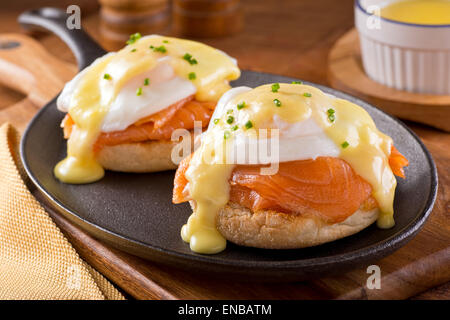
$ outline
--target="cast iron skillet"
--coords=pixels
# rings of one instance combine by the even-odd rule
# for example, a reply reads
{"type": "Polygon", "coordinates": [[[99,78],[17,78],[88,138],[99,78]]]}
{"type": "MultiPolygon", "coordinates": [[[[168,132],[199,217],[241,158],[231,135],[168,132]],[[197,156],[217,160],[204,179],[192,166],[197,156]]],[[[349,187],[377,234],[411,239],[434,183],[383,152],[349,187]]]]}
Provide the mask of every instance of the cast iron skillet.
{"type": "MultiPolygon", "coordinates": [[[[174,171],[148,174],[132,174],[108,172],[102,181],[85,185],[72,185],[60,183],[53,175],[52,171],[55,164],[64,157],[66,146],[59,124],[63,116],[56,108],[55,99],[42,109],[32,120],[23,136],[21,146],[21,157],[28,175],[40,191],[52,202],[52,207],[76,224],[96,237],[118,248],[141,257],[199,272],[224,275],[250,280],[280,281],[299,280],[321,275],[339,272],[359,266],[365,266],[391,253],[406,243],[417,233],[431,212],[437,191],[437,172],[431,156],[417,136],[402,123],[367,103],[341,92],[323,86],[315,85],[326,92],[350,100],[366,109],[374,119],[379,129],[392,137],[397,147],[410,161],[410,165],[406,170],[407,180],[399,179],[395,200],[395,227],[387,230],[378,229],[374,224],[359,233],[341,240],[315,247],[295,250],[269,250],[241,247],[228,243],[226,251],[215,255],[201,255],[191,252],[187,244],[180,239],[180,228],[186,221],[191,212],[188,205],[173,205],[171,201],[174,171]]],[[[65,26],[65,13],[55,9],[47,8],[21,14],[19,21],[26,27],[43,27],[59,35],[70,47],[76,55],[80,70],[106,52],[81,30],[67,30],[65,26]]],[[[269,74],[244,71],[241,78],[234,82],[232,86],[245,85],[253,87],[261,84],[275,82],[290,82],[295,79],[269,74]]]]}

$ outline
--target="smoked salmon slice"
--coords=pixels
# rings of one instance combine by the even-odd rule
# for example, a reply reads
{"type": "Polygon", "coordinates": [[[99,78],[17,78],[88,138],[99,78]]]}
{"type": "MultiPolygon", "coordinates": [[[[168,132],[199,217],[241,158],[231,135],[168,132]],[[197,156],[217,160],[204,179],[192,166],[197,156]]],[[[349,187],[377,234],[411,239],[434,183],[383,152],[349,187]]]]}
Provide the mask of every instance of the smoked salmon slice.
{"type": "Polygon", "coordinates": [[[389,159],[389,164],[391,168],[391,169],[395,175],[401,177],[401,178],[405,178],[404,169],[403,170],[404,167],[409,165],[409,161],[392,145],[391,149],[391,153],[389,159]]]}
{"type": "MultiPolygon", "coordinates": [[[[149,140],[169,140],[173,131],[179,128],[183,128],[189,130],[194,128],[194,121],[201,121],[203,127],[207,126],[211,117],[216,103],[208,102],[200,102],[193,99],[193,95],[178,102],[155,114],[142,119],[130,126],[126,129],[121,131],[107,132],[109,133],[102,132],[99,136],[93,149],[98,150],[107,145],[110,146],[125,143],[141,142],[149,140]]],[[[64,135],[67,140],[70,137],[74,123],[68,113],[61,124],[64,130],[64,135]]]]}
{"type": "MultiPolygon", "coordinates": [[[[320,157],[314,160],[305,160],[280,163],[278,173],[274,175],[260,175],[260,166],[254,165],[239,165],[233,170],[230,180],[230,201],[251,209],[252,211],[265,210],[275,210],[279,212],[320,215],[326,222],[333,223],[341,222],[361,207],[366,211],[377,207],[376,200],[371,196],[372,188],[369,183],[355,173],[349,164],[342,159],[330,157],[320,157]]],[[[183,176],[189,166],[190,156],[181,162],[175,176],[173,195],[173,203],[179,203],[191,200],[186,187],[188,180],[183,176]]],[[[394,160],[397,166],[401,164],[399,160],[394,160]]],[[[398,151],[393,156],[397,157],[401,155],[398,151]]]]}
{"type": "Polygon", "coordinates": [[[357,210],[370,197],[372,190],[370,184],[357,175],[347,162],[338,158],[320,157],[314,160],[306,160],[280,163],[278,174],[272,175],[260,175],[260,166],[239,166],[234,170],[230,181],[232,188],[230,195],[231,201],[236,202],[255,211],[267,209],[278,210],[282,212],[309,213],[320,215],[328,221],[335,222],[343,221],[357,210]],[[233,186],[238,186],[238,190],[233,190],[233,186]]]}

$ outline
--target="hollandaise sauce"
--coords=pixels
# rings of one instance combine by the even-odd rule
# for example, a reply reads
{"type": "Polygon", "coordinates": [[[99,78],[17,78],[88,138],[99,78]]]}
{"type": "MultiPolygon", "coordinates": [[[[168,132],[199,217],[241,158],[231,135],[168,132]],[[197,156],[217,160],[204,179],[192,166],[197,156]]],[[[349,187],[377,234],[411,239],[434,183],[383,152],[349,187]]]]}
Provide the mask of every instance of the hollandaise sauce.
{"type": "MultiPolygon", "coordinates": [[[[239,78],[240,72],[233,60],[222,52],[206,45],[197,42],[161,36],[150,36],[141,38],[140,34],[134,34],[130,39],[127,46],[118,52],[108,54],[98,59],[90,66],[82,71],[70,100],[69,113],[75,124],[71,135],[68,141],[67,157],[54,168],[54,175],[63,182],[76,184],[93,182],[102,178],[105,170],[97,163],[93,147],[101,131],[102,123],[112,103],[120,91],[130,80],[152,69],[163,61],[171,65],[176,75],[193,83],[196,88],[195,98],[199,101],[211,101],[216,102],[222,94],[230,88],[228,81],[239,78]]],[[[145,99],[146,86],[151,83],[151,79],[145,79],[146,83],[135,89],[137,95],[145,99]]]]}
{"type": "Polygon", "coordinates": [[[388,19],[408,23],[430,25],[435,25],[450,24],[450,0],[401,0],[390,3],[381,9],[381,16],[388,19]]]}
{"type": "Polygon", "coordinates": [[[312,118],[332,141],[339,147],[340,153],[339,157],[349,163],[358,175],[372,185],[372,195],[378,203],[381,212],[377,222],[379,227],[388,228],[394,226],[393,211],[393,202],[396,185],[396,180],[388,162],[393,140],[379,131],[369,114],[362,108],[348,101],[329,96],[314,87],[296,83],[294,84],[282,84],[264,85],[237,95],[226,104],[226,111],[209,128],[203,136],[200,148],[195,152],[185,175],[187,179],[191,198],[195,201],[194,211],[181,232],[183,240],[190,243],[191,249],[196,252],[210,254],[222,251],[226,245],[226,241],[216,228],[216,218],[219,212],[229,202],[229,179],[235,165],[226,162],[227,144],[238,135],[249,135],[258,139],[258,129],[273,128],[272,123],[275,118],[279,118],[288,123],[296,123],[312,118]],[[234,121],[227,121],[232,113],[234,121]]]}

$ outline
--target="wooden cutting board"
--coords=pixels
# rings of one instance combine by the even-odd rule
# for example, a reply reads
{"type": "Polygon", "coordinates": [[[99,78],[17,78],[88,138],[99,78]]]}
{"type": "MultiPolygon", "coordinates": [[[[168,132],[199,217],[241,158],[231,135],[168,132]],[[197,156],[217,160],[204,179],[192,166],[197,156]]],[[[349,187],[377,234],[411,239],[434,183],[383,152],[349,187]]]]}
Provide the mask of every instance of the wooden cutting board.
{"type": "MultiPolygon", "coordinates": [[[[96,240],[56,213],[48,210],[52,217],[84,259],[132,297],[143,299],[347,299],[403,299],[411,297],[436,286],[447,283],[450,279],[450,248],[449,201],[450,175],[448,165],[450,161],[450,135],[442,132],[412,124],[412,129],[421,137],[433,155],[438,168],[440,181],[439,192],[435,208],[424,228],[411,242],[393,254],[381,260],[377,264],[381,270],[381,289],[367,289],[366,284],[369,275],[365,268],[359,269],[336,276],[299,283],[270,284],[256,283],[243,283],[211,279],[205,275],[194,274],[149,262],[112,248],[96,240]]],[[[0,82],[14,88],[27,96],[13,105],[4,107],[0,112],[0,122],[8,121],[18,128],[23,130],[28,122],[42,104],[58,92],[65,81],[75,74],[75,67],[52,56],[36,41],[27,37],[13,34],[0,36],[0,42],[9,41],[17,41],[22,45],[16,49],[0,50],[0,82]]],[[[450,286],[446,285],[437,295],[447,297],[450,286]]],[[[46,203],[30,183],[30,188],[45,207],[46,203]]],[[[11,99],[6,90],[1,89],[0,98],[11,99]]]]}

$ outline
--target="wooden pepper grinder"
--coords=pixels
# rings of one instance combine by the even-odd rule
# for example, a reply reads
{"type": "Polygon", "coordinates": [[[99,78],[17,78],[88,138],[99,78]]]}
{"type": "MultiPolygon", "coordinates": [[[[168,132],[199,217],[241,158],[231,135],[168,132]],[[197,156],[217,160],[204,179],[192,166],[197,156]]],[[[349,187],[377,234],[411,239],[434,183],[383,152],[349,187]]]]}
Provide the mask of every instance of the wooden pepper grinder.
{"type": "Polygon", "coordinates": [[[240,5],[240,0],[173,0],[172,16],[173,24],[172,28],[174,33],[178,36],[207,37],[217,37],[229,35],[239,32],[242,29],[243,23],[242,13],[240,5]]]}
{"type": "Polygon", "coordinates": [[[101,5],[100,14],[101,21],[100,25],[100,29],[102,37],[102,43],[107,50],[116,50],[122,48],[130,35],[139,32],[143,35],[157,33],[164,33],[168,27],[170,19],[169,0],[99,0],[101,5]]]}

